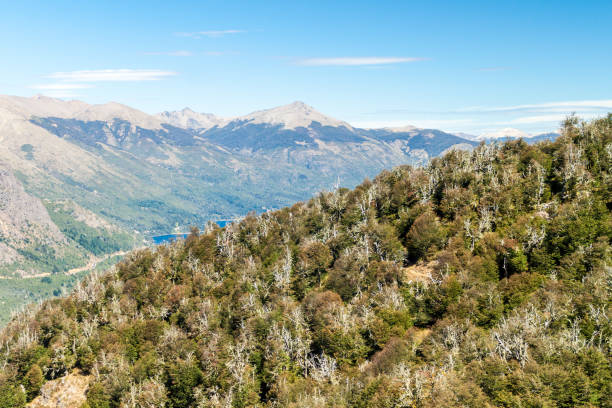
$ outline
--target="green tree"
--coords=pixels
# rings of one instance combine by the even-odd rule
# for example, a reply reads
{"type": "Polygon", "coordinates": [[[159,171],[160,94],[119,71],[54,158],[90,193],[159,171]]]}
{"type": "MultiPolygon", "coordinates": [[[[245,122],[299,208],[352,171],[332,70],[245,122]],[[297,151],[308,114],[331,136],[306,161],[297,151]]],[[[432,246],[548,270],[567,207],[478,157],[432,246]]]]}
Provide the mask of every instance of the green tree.
{"type": "Polygon", "coordinates": [[[24,384],[28,399],[29,400],[33,399],[39,392],[44,382],[43,372],[40,367],[35,363],[26,374],[24,380],[24,384]]]}
{"type": "Polygon", "coordinates": [[[444,237],[444,233],[434,213],[430,211],[426,211],[417,217],[412,225],[405,238],[409,258],[413,263],[425,256],[429,251],[439,247],[443,244],[444,237]]]}

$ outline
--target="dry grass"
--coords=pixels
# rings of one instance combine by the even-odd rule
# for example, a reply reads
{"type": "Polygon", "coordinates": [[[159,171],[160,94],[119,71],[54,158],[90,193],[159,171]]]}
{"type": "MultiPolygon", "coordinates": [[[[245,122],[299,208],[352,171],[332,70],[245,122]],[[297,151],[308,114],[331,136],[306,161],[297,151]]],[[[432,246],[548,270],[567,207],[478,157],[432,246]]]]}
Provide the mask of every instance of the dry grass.
{"type": "Polygon", "coordinates": [[[406,282],[410,281],[417,282],[422,282],[426,284],[430,282],[430,277],[433,271],[437,261],[432,261],[427,263],[419,263],[406,268],[402,268],[403,277],[406,282]]]}

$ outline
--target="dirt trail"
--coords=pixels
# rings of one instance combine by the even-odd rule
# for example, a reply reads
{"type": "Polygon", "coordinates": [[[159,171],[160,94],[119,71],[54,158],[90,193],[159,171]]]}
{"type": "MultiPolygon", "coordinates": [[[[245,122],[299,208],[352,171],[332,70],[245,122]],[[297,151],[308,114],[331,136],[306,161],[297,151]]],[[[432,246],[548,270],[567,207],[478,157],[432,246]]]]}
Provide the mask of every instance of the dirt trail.
{"type": "MultiPolygon", "coordinates": [[[[86,265],[68,270],[69,271],[64,272],[65,275],[73,275],[77,273],[85,271],[94,269],[97,265],[99,263],[116,256],[123,256],[127,254],[133,250],[129,250],[127,251],[117,251],[113,253],[104,255],[99,257],[90,257],[89,261],[86,265]]],[[[46,272],[36,274],[24,276],[20,277],[20,279],[29,279],[48,277],[52,273],[46,272]]],[[[15,279],[12,277],[4,276],[0,276],[0,279],[15,279]]]]}
{"type": "Polygon", "coordinates": [[[97,264],[110,258],[117,256],[124,256],[131,251],[118,251],[116,252],[99,257],[94,257],[90,258],[90,260],[87,265],[80,267],[71,269],[65,272],[66,275],[72,275],[81,272],[93,269],[97,266],[97,264]]]}

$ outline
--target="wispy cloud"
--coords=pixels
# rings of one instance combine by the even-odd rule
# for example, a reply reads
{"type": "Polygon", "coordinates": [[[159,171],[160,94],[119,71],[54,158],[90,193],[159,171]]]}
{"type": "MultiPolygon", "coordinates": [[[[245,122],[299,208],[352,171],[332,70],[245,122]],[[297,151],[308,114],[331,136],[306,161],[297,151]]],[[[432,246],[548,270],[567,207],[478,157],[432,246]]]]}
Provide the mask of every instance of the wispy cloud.
{"type": "Polygon", "coordinates": [[[168,56],[185,57],[194,56],[193,52],[185,50],[177,50],[179,51],[159,52],[148,52],[144,53],[145,55],[162,56],[168,56]]]}
{"type": "Polygon", "coordinates": [[[182,37],[188,37],[198,39],[205,37],[214,38],[222,37],[228,35],[244,33],[246,32],[245,30],[233,29],[229,29],[225,30],[209,30],[193,32],[181,32],[174,34],[182,37]]]}
{"type": "Polygon", "coordinates": [[[582,100],[580,101],[568,101],[533,104],[528,104],[493,107],[484,107],[480,106],[470,107],[458,110],[460,112],[481,112],[485,113],[492,112],[574,112],[580,112],[598,110],[602,111],[612,109],[612,100],[582,100]]]}
{"type": "Polygon", "coordinates": [[[78,89],[83,89],[92,88],[93,86],[89,84],[67,83],[54,83],[50,84],[42,84],[32,85],[28,88],[47,91],[62,91],[78,89]]]}
{"type": "MultiPolygon", "coordinates": [[[[559,113],[559,114],[540,115],[526,116],[517,118],[507,123],[510,124],[526,124],[549,123],[559,123],[563,121],[567,118],[568,114],[559,113]]],[[[580,114],[581,119],[591,119],[603,116],[601,113],[589,112],[585,112],[580,114]]]]}
{"type": "Polygon", "coordinates": [[[560,122],[567,116],[562,114],[554,114],[550,115],[540,115],[520,117],[505,123],[512,124],[530,124],[541,123],[556,122],[560,122]]]}
{"type": "Polygon", "coordinates": [[[45,96],[55,98],[76,98],[81,96],[81,95],[74,92],[68,91],[45,91],[41,93],[45,96]]]}
{"type": "Polygon", "coordinates": [[[307,66],[361,66],[380,65],[415,62],[426,60],[426,58],[408,57],[336,57],[334,58],[307,58],[296,61],[296,65],[307,66]]]}
{"type": "Polygon", "coordinates": [[[54,83],[36,84],[28,86],[29,88],[41,91],[44,95],[59,98],[74,98],[80,96],[74,92],[76,90],[94,88],[94,83],[99,82],[157,81],[177,74],[176,72],[160,70],[124,69],[107,69],[103,70],[86,70],[62,72],[56,72],[45,76],[58,81],[54,83]]]}
{"type": "Polygon", "coordinates": [[[91,82],[114,81],[154,81],[176,75],[178,73],[171,71],[139,69],[107,69],[103,70],[88,70],[64,72],[58,72],[48,75],[48,78],[71,82],[91,82]]]}

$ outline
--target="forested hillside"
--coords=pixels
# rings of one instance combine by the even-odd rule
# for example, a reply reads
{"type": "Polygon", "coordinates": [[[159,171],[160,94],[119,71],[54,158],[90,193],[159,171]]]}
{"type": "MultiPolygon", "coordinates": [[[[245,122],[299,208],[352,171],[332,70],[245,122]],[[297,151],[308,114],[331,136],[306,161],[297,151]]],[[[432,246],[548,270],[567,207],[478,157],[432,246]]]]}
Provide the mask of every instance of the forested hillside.
{"type": "Polygon", "coordinates": [[[69,297],[51,300],[15,318],[0,334],[0,407],[20,407],[36,397],[44,385],[70,374],[88,382],[82,407],[449,407],[453,406],[556,407],[610,407],[612,399],[610,296],[612,277],[612,117],[585,123],[569,117],[558,141],[529,145],[522,141],[481,145],[472,152],[452,151],[423,168],[399,167],[385,172],[353,189],[322,193],[311,200],[259,216],[253,215],[225,228],[210,227],[172,245],[135,252],[103,276],[90,276],[69,297]]]}

